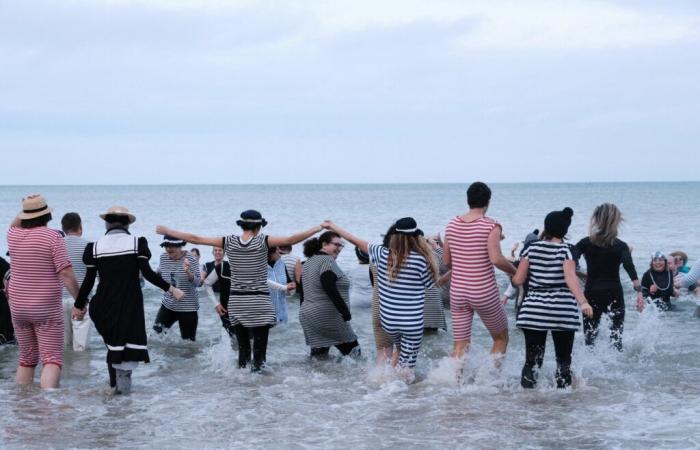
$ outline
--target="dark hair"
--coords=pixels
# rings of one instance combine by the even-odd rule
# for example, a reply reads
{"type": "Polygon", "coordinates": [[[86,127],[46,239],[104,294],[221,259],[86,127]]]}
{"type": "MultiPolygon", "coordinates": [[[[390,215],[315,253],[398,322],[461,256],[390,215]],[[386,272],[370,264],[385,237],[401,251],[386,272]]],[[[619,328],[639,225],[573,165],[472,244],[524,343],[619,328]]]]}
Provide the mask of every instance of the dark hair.
{"type": "Polygon", "coordinates": [[[51,212],[38,217],[30,219],[22,219],[20,224],[21,228],[34,228],[44,226],[46,226],[51,219],[52,221],[52,217],[51,212]]]}
{"type": "Polygon", "coordinates": [[[335,238],[340,238],[339,234],[333,231],[326,231],[317,238],[313,238],[308,240],[304,242],[303,247],[303,255],[309,258],[317,254],[322,249],[323,245],[329,243],[335,238]]]}
{"type": "Polygon", "coordinates": [[[243,231],[254,231],[258,230],[262,228],[262,225],[259,223],[251,223],[241,222],[239,225],[243,231]]]}
{"type": "Polygon", "coordinates": [[[75,212],[69,212],[64,215],[61,220],[62,229],[65,233],[70,232],[78,231],[81,226],[82,222],[79,214],[75,212]]]}
{"type": "Polygon", "coordinates": [[[392,224],[388,229],[386,233],[384,234],[382,244],[385,247],[389,247],[389,243],[392,235],[396,233],[396,225],[392,224]]]}
{"type": "Polygon", "coordinates": [[[193,248],[189,251],[192,253],[196,253],[197,257],[200,257],[201,255],[201,254],[198,248],[193,248]]]}
{"type": "Polygon", "coordinates": [[[268,253],[267,251],[268,256],[276,252],[278,248],[278,247],[277,247],[272,246],[268,247],[268,253]]]}
{"type": "Polygon", "coordinates": [[[467,191],[467,198],[468,204],[470,208],[483,208],[489,205],[491,197],[491,190],[485,183],[481,182],[473,182],[469,187],[467,191]]]}
{"type": "Polygon", "coordinates": [[[279,249],[285,251],[292,251],[292,245],[282,245],[284,246],[279,246],[279,249]]]}
{"type": "Polygon", "coordinates": [[[355,247],[355,253],[357,257],[360,264],[369,264],[369,255],[361,250],[360,251],[359,247],[355,247]]]}
{"type": "Polygon", "coordinates": [[[125,215],[117,214],[106,214],[103,220],[109,224],[118,224],[124,226],[128,226],[129,224],[129,217],[125,215]]]}

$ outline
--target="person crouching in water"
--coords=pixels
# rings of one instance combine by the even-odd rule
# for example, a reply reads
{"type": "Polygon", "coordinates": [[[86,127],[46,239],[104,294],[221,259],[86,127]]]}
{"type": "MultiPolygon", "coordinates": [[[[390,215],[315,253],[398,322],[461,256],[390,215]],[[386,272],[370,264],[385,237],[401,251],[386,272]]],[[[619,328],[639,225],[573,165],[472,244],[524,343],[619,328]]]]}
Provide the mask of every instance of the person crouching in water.
{"type": "Polygon", "coordinates": [[[197,289],[200,284],[200,273],[198,260],[190,253],[182,249],[187,244],[179,239],[166,235],[160,245],[166,250],[160,257],[160,262],[157,272],[166,280],[183,291],[185,295],[181,300],[177,300],[168,292],[163,293],[162,304],[157,314],[153,328],[158,333],[162,333],[164,329],[169,329],[177,321],[182,339],[195,341],[198,322],[199,299],[197,289]]]}
{"type": "Polygon", "coordinates": [[[130,234],[128,228],[137,218],[124,207],[115,206],[99,216],[105,221],[107,233],[97,241],[86,246],[83,257],[87,272],[75,302],[75,308],[83,313],[76,318],[81,320],[85,313],[85,306],[98,274],[99,280],[95,295],[91,298],[89,315],[107,347],[107,362],[111,387],[115,388],[115,394],[129,395],[131,388],[131,372],[141,362],[149,363],[145,325],[143,298],[140,283],[140,273],[152,284],[171,294],[176,299],[183,298],[184,292],[164,280],[153,271],[149,263],[151,255],[147,241],[144,237],[135,237],[130,234]]]}
{"type": "Polygon", "coordinates": [[[657,251],[652,256],[649,269],[643,274],[641,282],[642,292],[643,296],[660,310],[665,311],[672,309],[671,298],[679,296],[679,291],[674,288],[672,271],[669,268],[667,259],[663,253],[657,251]]]}
{"type": "Polygon", "coordinates": [[[545,219],[545,226],[542,240],[533,242],[524,250],[513,281],[515,285],[521,286],[527,281],[529,285],[528,291],[517,314],[516,326],[522,330],[525,338],[526,358],[521,377],[521,385],[525,388],[534,388],[537,381],[536,367],[541,367],[545,350],[547,331],[551,332],[554,343],[557,364],[556,383],[558,388],[564,388],[571,385],[572,379],[570,367],[575,331],[580,328],[579,306],[584,315],[591,317],[593,312],[583,293],[576,276],[576,263],[569,245],[562,241],[570,226],[573,211],[570,207],[563,210],[550,212],[545,219]]]}
{"type": "Polygon", "coordinates": [[[409,383],[415,379],[413,372],[423,337],[425,296],[426,289],[433,287],[438,277],[438,271],[433,252],[413,218],[407,217],[398,220],[392,228],[392,232],[388,239],[388,246],[371,244],[353,235],[331,222],[327,222],[327,228],[336,233],[370,255],[370,263],[376,264],[379,289],[379,307],[381,326],[391,340],[395,348],[391,366],[398,365],[400,376],[409,383]]]}

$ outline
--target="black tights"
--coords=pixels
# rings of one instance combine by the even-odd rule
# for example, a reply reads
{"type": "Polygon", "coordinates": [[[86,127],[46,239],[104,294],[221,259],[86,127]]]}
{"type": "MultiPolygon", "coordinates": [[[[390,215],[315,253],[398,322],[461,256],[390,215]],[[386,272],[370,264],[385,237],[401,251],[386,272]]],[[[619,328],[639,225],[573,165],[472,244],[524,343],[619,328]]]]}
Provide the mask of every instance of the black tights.
{"type": "Polygon", "coordinates": [[[238,341],[239,355],[239,368],[245,368],[251,360],[251,348],[250,339],[253,338],[253,371],[260,371],[266,360],[266,354],[269,330],[270,326],[264,326],[247,328],[240,324],[232,326],[238,341]]]}
{"type": "MultiPolygon", "coordinates": [[[[346,356],[351,353],[354,348],[360,346],[356,339],[355,341],[343,343],[334,346],[340,351],[342,355],[346,356]]],[[[330,347],[317,347],[311,348],[310,355],[313,357],[324,357],[328,355],[330,347]]]]}
{"type": "MultiPolygon", "coordinates": [[[[551,333],[554,344],[557,366],[556,379],[557,387],[562,388],[571,385],[572,379],[570,368],[571,364],[571,355],[573,347],[575,331],[556,331],[552,330],[551,333]]],[[[531,385],[526,386],[526,384],[523,380],[523,387],[534,387],[536,381],[533,375],[533,370],[536,365],[539,369],[542,366],[546,343],[547,331],[537,330],[523,329],[526,347],[526,359],[523,371],[523,378],[527,378],[531,385]]]]}
{"type": "Polygon", "coordinates": [[[597,337],[600,320],[602,315],[607,313],[611,321],[610,336],[610,341],[615,348],[620,351],[622,350],[622,338],[625,314],[625,308],[622,287],[617,288],[600,290],[586,291],[585,295],[593,310],[593,315],[591,318],[583,317],[583,327],[586,345],[593,345],[597,337]]]}

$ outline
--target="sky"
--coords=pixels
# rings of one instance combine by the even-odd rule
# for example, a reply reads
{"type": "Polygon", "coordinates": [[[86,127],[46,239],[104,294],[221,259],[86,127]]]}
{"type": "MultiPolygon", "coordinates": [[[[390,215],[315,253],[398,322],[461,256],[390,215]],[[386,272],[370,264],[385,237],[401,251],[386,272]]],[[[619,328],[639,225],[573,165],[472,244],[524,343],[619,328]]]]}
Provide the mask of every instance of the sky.
{"type": "Polygon", "coordinates": [[[0,184],[365,183],[465,182],[642,181],[683,180],[700,182],[700,3],[695,1],[497,0],[335,0],[331,1],[115,0],[0,0],[0,184]]]}

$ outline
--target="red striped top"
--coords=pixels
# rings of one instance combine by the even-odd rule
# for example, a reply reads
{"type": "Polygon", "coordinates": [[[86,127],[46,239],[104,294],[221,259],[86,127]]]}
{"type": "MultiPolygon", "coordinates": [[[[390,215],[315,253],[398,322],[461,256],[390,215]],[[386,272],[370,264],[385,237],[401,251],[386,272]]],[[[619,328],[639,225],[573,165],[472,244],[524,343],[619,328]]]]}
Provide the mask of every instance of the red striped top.
{"type": "Polygon", "coordinates": [[[475,300],[489,298],[498,293],[494,267],[489,257],[488,248],[488,237],[493,229],[500,226],[495,220],[485,217],[468,222],[458,216],[449,222],[446,228],[445,234],[449,247],[452,268],[451,281],[451,294],[458,296],[465,297],[471,300],[475,300]]]}
{"type": "Polygon", "coordinates": [[[7,235],[7,240],[11,258],[11,277],[8,290],[11,300],[11,308],[13,316],[19,319],[41,318],[61,311],[62,306],[62,283],[57,273],[71,265],[64,239],[59,233],[46,227],[28,228],[11,227],[7,235]]]}

